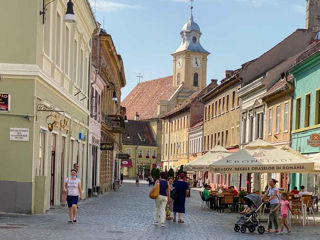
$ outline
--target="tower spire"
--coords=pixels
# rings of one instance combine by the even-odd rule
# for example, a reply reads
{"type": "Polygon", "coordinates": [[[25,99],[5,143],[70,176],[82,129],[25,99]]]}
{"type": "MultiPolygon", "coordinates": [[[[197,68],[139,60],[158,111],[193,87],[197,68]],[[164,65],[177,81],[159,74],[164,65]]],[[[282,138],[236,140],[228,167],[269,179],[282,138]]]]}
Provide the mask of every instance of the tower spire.
{"type": "Polygon", "coordinates": [[[190,20],[193,21],[193,4],[194,0],[190,0],[190,9],[191,15],[190,16],[190,20]]]}

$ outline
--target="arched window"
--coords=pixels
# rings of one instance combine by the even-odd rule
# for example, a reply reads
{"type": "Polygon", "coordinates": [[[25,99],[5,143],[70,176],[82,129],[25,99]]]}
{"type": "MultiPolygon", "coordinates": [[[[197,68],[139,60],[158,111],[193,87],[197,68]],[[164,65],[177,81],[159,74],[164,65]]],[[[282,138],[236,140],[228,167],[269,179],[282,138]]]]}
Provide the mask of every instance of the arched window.
{"type": "Polygon", "coordinates": [[[177,76],[177,85],[180,85],[180,73],[178,73],[177,76]]]}
{"type": "Polygon", "coordinates": [[[198,87],[198,73],[194,73],[193,86],[198,87]]]}

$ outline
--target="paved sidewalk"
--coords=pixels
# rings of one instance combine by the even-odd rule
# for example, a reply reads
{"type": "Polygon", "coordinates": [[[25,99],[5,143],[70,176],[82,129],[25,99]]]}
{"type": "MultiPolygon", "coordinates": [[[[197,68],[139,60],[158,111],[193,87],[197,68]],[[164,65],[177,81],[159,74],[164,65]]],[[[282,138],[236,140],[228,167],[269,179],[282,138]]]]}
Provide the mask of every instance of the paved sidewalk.
{"type": "Polygon", "coordinates": [[[289,235],[278,236],[274,234],[268,234],[260,235],[256,233],[252,234],[248,233],[244,234],[233,232],[234,223],[238,214],[220,214],[207,209],[202,209],[198,191],[192,191],[191,198],[187,198],[187,213],[184,218],[185,224],[180,224],[167,221],[165,229],[151,224],[153,219],[154,211],[154,202],[148,198],[149,187],[144,184],[137,186],[131,183],[125,183],[120,190],[87,200],[80,203],[79,215],[77,224],[67,224],[67,209],[63,207],[49,211],[49,213],[40,215],[0,215],[0,240],[59,240],[70,239],[75,240],[89,239],[136,240],[140,239],[179,240],[209,240],[266,239],[299,239],[320,239],[320,224],[316,226],[311,224],[305,227],[298,226],[294,226],[289,238],[289,235]]]}

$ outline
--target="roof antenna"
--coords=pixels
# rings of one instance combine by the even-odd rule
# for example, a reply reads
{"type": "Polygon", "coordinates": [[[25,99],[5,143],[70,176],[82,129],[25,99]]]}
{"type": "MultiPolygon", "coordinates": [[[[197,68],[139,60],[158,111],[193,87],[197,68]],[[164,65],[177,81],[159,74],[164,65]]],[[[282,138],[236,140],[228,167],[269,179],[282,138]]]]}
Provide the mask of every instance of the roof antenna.
{"type": "Polygon", "coordinates": [[[142,78],[143,80],[143,76],[140,72],[136,77],[138,78],[140,84],[141,80],[142,78]]]}

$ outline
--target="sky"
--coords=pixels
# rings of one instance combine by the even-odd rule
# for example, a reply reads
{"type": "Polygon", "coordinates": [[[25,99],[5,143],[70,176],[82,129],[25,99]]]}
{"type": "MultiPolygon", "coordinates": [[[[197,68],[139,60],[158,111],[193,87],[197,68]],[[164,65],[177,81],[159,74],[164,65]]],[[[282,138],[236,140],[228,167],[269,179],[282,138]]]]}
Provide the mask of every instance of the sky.
{"type": "MultiPolygon", "coordinates": [[[[297,29],[305,27],[305,0],[194,0],[194,21],[199,24],[202,34],[201,43],[204,48],[211,53],[208,58],[207,75],[207,84],[212,79],[223,79],[226,70],[231,70],[239,68],[241,64],[260,56],[297,29]]],[[[111,34],[117,51],[121,55],[124,62],[127,85],[122,90],[122,100],[138,83],[137,76],[140,72],[143,76],[142,81],[146,81],[172,75],[172,53],[177,49],[181,42],[180,33],[183,25],[188,21],[190,14],[190,0],[90,0],[97,20],[106,31],[111,34]]]]}

